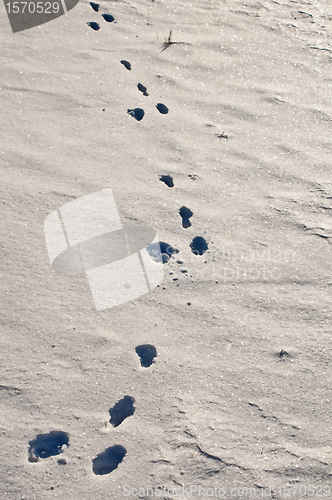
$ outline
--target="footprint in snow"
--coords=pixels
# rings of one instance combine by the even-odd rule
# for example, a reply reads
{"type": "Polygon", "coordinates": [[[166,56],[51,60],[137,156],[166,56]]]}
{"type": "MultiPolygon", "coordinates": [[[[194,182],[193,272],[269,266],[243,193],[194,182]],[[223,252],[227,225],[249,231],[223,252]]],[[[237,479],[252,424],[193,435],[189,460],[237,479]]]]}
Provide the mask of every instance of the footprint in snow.
{"type": "Polygon", "coordinates": [[[112,15],[108,14],[102,14],[102,16],[106,22],[112,22],[114,21],[114,17],[112,15]]]}
{"type": "Polygon", "coordinates": [[[94,30],[97,31],[100,29],[100,25],[96,22],[87,22],[86,24],[94,30]]]}
{"type": "Polygon", "coordinates": [[[157,110],[162,114],[168,114],[169,110],[167,106],[161,103],[158,103],[156,106],[157,110]]]}
{"type": "Polygon", "coordinates": [[[159,180],[163,182],[170,188],[174,187],[174,185],[173,178],[169,175],[161,175],[159,179],[159,180]]]}
{"type": "Polygon", "coordinates": [[[125,396],[109,410],[110,416],[111,417],[109,422],[115,427],[119,426],[126,418],[134,414],[135,410],[134,403],[135,399],[129,396],[125,396]]]}
{"type": "Polygon", "coordinates": [[[99,10],[99,4],[92,2],[90,2],[90,5],[95,12],[98,12],[99,10]]]}
{"type": "Polygon", "coordinates": [[[143,85],[140,83],[138,83],[137,87],[139,91],[141,91],[142,92],[144,96],[148,96],[149,94],[147,92],[147,88],[143,85]]]}
{"type": "Polygon", "coordinates": [[[59,455],[62,451],[63,446],[69,447],[69,436],[66,432],[60,431],[52,431],[46,434],[40,434],[34,439],[29,442],[29,456],[28,458],[29,462],[38,462],[40,458],[44,459],[48,458],[52,456],[59,455]]]}
{"type": "Polygon", "coordinates": [[[131,63],[125,60],[121,60],[120,62],[127,70],[131,70],[131,63]]]}
{"type": "Polygon", "coordinates": [[[195,255],[203,255],[208,249],[208,245],[206,241],[203,237],[197,236],[191,241],[190,247],[192,251],[195,255]]]}
{"type": "Polygon", "coordinates": [[[133,109],[129,109],[128,108],[127,113],[138,121],[140,121],[143,119],[144,115],[145,114],[143,109],[139,108],[135,108],[133,109]]]}
{"type": "Polygon", "coordinates": [[[150,367],[154,360],[157,356],[157,352],[155,347],[152,345],[148,344],[145,344],[137,346],[135,350],[139,357],[140,358],[140,362],[142,367],[146,368],[150,367]]]}
{"type": "Polygon", "coordinates": [[[109,448],[108,448],[103,452],[97,455],[93,460],[93,464],[92,468],[95,475],[103,475],[108,474],[115,470],[122,461],[128,451],[121,445],[115,445],[109,448]]]}
{"type": "Polygon", "coordinates": [[[192,217],[193,213],[190,209],[184,206],[182,206],[179,211],[179,213],[182,219],[182,224],[183,228],[189,228],[191,225],[191,223],[189,219],[192,217]]]}

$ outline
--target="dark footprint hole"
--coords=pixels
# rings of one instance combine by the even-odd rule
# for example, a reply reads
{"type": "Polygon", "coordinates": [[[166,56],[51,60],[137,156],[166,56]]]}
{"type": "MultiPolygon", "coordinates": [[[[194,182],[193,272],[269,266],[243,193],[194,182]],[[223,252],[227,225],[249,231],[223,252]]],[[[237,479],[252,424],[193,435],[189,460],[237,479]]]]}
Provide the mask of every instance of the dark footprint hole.
{"type": "Polygon", "coordinates": [[[92,28],[93,30],[98,31],[100,29],[100,25],[96,22],[87,22],[86,24],[92,28]]]}
{"type": "Polygon", "coordinates": [[[140,121],[143,119],[144,115],[145,114],[143,109],[139,108],[134,108],[136,109],[129,109],[128,108],[127,113],[138,121],[140,121]]]}
{"type": "Polygon", "coordinates": [[[67,433],[60,431],[52,431],[47,434],[41,434],[37,435],[35,439],[29,442],[29,456],[28,460],[31,462],[36,462],[40,458],[44,459],[52,456],[60,454],[64,445],[69,446],[69,436],[67,433]]]}
{"type": "Polygon", "coordinates": [[[95,12],[98,12],[99,10],[99,4],[92,2],[90,2],[90,5],[95,12]]]}
{"type": "Polygon", "coordinates": [[[124,65],[127,70],[131,70],[131,66],[130,62],[129,62],[125,60],[122,60],[120,61],[122,65],[124,65]]]}
{"type": "Polygon", "coordinates": [[[167,263],[170,257],[175,253],[179,253],[179,250],[174,248],[169,244],[165,242],[159,242],[160,250],[162,257],[162,261],[163,263],[167,263]]]}
{"type": "Polygon", "coordinates": [[[113,406],[109,411],[111,417],[109,422],[115,427],[119,426],[126,418],[134,414],[135,410],[134,403],[135,399],[129,396],[126,396],[113,406]]]}
{"type": "Polygon", "coordinates": [[[179,211],[179,213],[182,218],[182,224],[184,228],[188,228],[191,226],[191,222],[188,220],[192,217],[193,213],[190,209],[184,206],[182,206],[179,211]]]}
{"type": "Polygon", "coordinates": [[[115,470],[122,461],[125,456],[127,452],[123,446],[119,445],[115,445],[107,449],[103,452],[97,455],[93,460],[93,470],[94,474],[99,475],[103,475],[108,474],[115,470]]]}
{"type": "Polygon", "coordinates": [[[112,15],[108,14],[102,14],[102,16],[106,22],[112,22],[114,21],[114,17],[112,15]]]}
{"type": "Polygon", "coordinates": [[[147,88],[143,85],[140,83],[138,83],[137,87],[139,91],[141,91],[142,92],[144,96],[148,96],[149,94],[147,92],[147,88]]]}
{"type": "Polygon", "coordinates": [[[156,348],[152,345],[146,344],[144,345],[140,345],[135,348],[135,350],[138,355],[140,359],[141,366],[146,368],[150,366],[153,362],[154,358],[158,355],[157,354],[156,348]]]}
{"type": "Polygon", "coordinates": [[[159,180],[165,183],[167,186],[171,188],[175,186],[174,185],[173,178],[169,175],[162,175],[159,180]]]}
{"type": "Polygon", "coordinates": [[[192,251],[195,255],[202,255],[208,250],[208,246],[206,241],[203,237],[197,236],[192,241],[190,245],[190,247],[192,251]]]}
{"type": "Polygon", "coordinates": [[[157,110],[162,114],[166,114],[170,111],[169,110],[164,104],[160,103],[159,102],[156,106],[157,110]]]}
{"type": "Polygon", "coordinates": [[[175,253],[179,253],[179,250],[174,248],[169,244],[165,242],[159,242],[161,253],[165,253],[169,255],[170,256],[174,254],[175,253]]]}

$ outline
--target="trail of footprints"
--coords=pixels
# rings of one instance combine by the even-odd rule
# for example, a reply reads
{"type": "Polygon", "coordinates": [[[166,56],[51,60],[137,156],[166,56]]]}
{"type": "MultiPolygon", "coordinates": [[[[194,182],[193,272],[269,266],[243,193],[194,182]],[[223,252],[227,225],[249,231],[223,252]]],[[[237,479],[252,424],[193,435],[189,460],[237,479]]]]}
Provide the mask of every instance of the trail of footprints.
{"type": "MultiPolygon", "coordinates": [[[[106,22],[110,23],[115,21],[115,19],[112,15],[108,14],[102,14],[101,16],[106,22]]],[[[95,21],[91,22],[87,22],[86,24],[94,30],[97,31],[100,29],[100,26],[98,22],[93,22],[95,21]]],[[[99,12],[99,8],[100,8],[99,4],[94,2],[90,2],[90,5],[95,12],[99,12]]]]}
{"type": "MultiPolygon", "coordinates": [[[[141,108],[135,108],[133,109],[129,109],[128,108],[127,113],[138,121],[142,120],[145,114],[144,110],[141,108]]],[[[155,106],[159,113],[164,115],[168,114],[169,110],[168,108],[165,104],[161,103],[157,103],[155,106]]],[[[148,97],[149,93],[147,91],[147,87],[140,83],[138,83],[137,88],[143,95],[144,96],[148,97]]],[[[131,64],[127,61],[123,60],[119,62],[124,65],[127,70],[131,70],[131,64]]]]}
{"type": "MultiPolygon", "coordinates": [[[[193,239],[189,246],[190,246],[192,252],[196,255],[203,255],[208,249],[208,245],[205,239],[201,236],[197,236],[193,238],[193,239]]],[[[194,214],[188,207],[182,206],[179,210],[179,214],[182,219],[182,227],[186,229],[192,226],[190,219],[194,214]]],[[[161,244],[161,251],[163,263],[168,262],[169,258],[174,252],[171,245],[163,244],[167,246],[164,248],[161,244]]],[[[171,175],[160,175],[159,180],[163,183],[170,188],[174,188],[174,181],[171,175]]],[[[194,180],[197,180],[197,176],[193,175],[188,176],[194,180]]]]}
{"type": "MultiPolygon", "coordinates": [[[[38,462],[42,459],[46,459],[53,456],[62,455],[69,446],[69,434],[62,431],[52,431],[46,434],[38,434],[35,439],[29,441],[28,457],[28,461],[34,463],[38,462]]],[[[124,458],[127,452],[125,448],[119,444],[115,444],[97,455],[92,461],[92,469],[95,475],[103,475],[108,474],[117,468],[124,458]]],[[[109,423],[115,428],[121,425],[125,419],[135,414],[135,400],[133,397],[126,395],[115,404],[109,411],[110,418],[109,423]]],[[[145,368],[149,368],[152,364],[157,356],[157,351],[154,345],[147,344],[143,344],[136,347],[135,351],[139,358],[141,367],[145,368]]],[[[67,462],[65,456],[60,456],[56,462],[60,465],[66,465],[67,462]]]]}
{"type": "MultiPolygon", "coordinates": [[[[132,109],[127,109],[127,113],[136,120],[140,121],[144,118],[145,114],[144,110],[141,108],[130,108],[132,109]]],[[[159,112],[159,113],[164,115],[168,114],[169,110],[165,104],[161,103],[157,103],[155,107],[159,112]]],[[[139,82],[137,85],[138,90],[145,96],[148,97],[149,95],[146,86],[139,82]]],[[[87,25],[95,31],[100,31],[100,24],[95,21],[91,21],[86,23],[87,25]]],[[[106,22],[110,23],[115,21],[115,18],[110,14],[105,14],[105,13],[101,15],[106,22]]],[[[90,5],[94,12],[99,13],[100,8],[99,4],[94,2],[90,2],[90,5]]],[[[132,70],[131,63],[125,60],[120,60],[121,64],[129,71],[132,70]]]]}
{"type": "MultiPolygon", "coordinates": [[[[52,431],[46,434],[38,434],[35,439],[29,441],[28,457],[28,461],[33,463],[37,462],[41,459],[46,459],[52,456],[61,455],[69,446],[69,434],[62,431],[52,431]]],[[[108,474],[115,470],[123,460],[127,452],[123,446],[116,444],[99,453],[92,461],[92,469],[95,475],[103,475],[108,474]]],[[[127,395],[120,400],[109,410],[110,418],[109,422],[114,428],[120,426],[126,418],[134,415],[135,411],[135,399],[127,395]]],[[[135,351],[139,358],[141,367],[145,368],[149,368],[152,364],[157,356],[157,351],[154,345],[148,344],[144,344],[136,347],[135,351]]],[[[203,237],[196,236],[190,244],[191,251],[197,255],[203,255],[208,248],[207,243],[203,237]]],[[[165,242],[159,242],[160,250],[162,257],[162,262],[167,263],[170,257],[180,251],[165,242]]],[[[191,227],[190,219],[194,214],[187,206],[182,206],[179,210],[179,214],[182,219],[182,227],[185,229],[191,227]]],[[[128,114],[138,121],[141,121],[146,114],[142,108],[127,109],[128,114]]],[[[162,182],[169,188],[174,188],[174,182],[172,176],[168,175],[161,175],[159,179],[162,182]]],[[[155,107],[161,114],[166,115],[169,111],[168,107],[162,103],[157,103],[155,107]]],[[[137,88],[144,96],[149,97],[146,86],[138,82],[137,88]]],[[[93,21],[86,24],[96,32],[101,28],[98,22],[93,21]]],[[[120,60],[121,64],[130,72],[132,69],[131,63],[125,60],[120,60]]],[[[109,14],[102,14],[103,19],[109,23],[114,22],[114,17],[109,14]]],[[[90,5],[97,14],[100,8],[98,3],[90,2],[90,5]]],[[[57,461],[59,465],[65,465],[67,462],[65,457],[60,456],[57,461]]],[[[193,180],[197,180],[197,176],[189,175],[193,180]]],[[[178,260],[179,263],[183,261],[178,260]]]]}
{"type": "MultiPolygon", "coordinates": [[[[52,431],[46,434],[39,434],[29,442],[28,461],[32,463],[39,462],[40,459],[46,459],[52,456],[61,455],[56,462],[61,466],[67,463],[66,458],[62,455],[69,446],[69,434],[62,431],[52,431]]],[[[106,475],[115,470],[121,463],[126,455],[127,451],[122,445],[116,444],[109,447],[92,459],[92,470],[95,475],[106,475]]],[[[126,395],[115,404],[109,411],[110,418],[109,422],[114,429],[119,426],[127,419],[135,414],[135,399],[131,396],[126,395]]],[[[139,358],[142,368],[149,368],[157,356],[156,347],[150,344],[136,346],[135,351],[139,358]]],[[[189,245],[194,255],[203,255],[208,249],[208,244],[202,236],[195,236],[189,245]]],[[[161,241],[159,245],[163,263],[167,263],[173,255],[179,253],[178,249],[174,248],[168,243],[161,241]]],[[[182,220],[182,228],[189,229],[192,225],[190,220],[194,214],[189,207],[183,206],[179,209],[179,214],[182,220]]],[[[144,109],[136,107],[127,110],[127,113],[137,121],[141,121],[145,117],[144,109]]],[[[159,180],[169,188],[174,188],[174,181],[172,176],[168,174],[160,175],[159,180]]],[[[282,350],[274,356],[279,360],[286,360],[293,357],[287,352],[282,350]]],[[[166,115],[169,111],[168,107],[162,103],[157,103],[155,107],[161,114],[166,115]]],[[[136,88],[146,97],[150,96],[146,86],[139,82],[136,88]]],[[[101,28],[98,22],[92,21],[86,23],[92,30],[97,31],[101,28]]],[[[102,14],[101,16],[108,24],[115,21],[114,17],[110,14],[102,14]]],[[[128,71],[132,70],[131,62],[125,60],[119,61],[128,71]]],[[[94,12],[98,13],[100,9],[99,3],[89,2],[94,12]]],[[[220,135],[216,134],[219,138],[228,139],[224,132],[220,135]]],[[[196,182],[196,175],[191,174],[187,176],[196,182]]],[[[182,260],[178,259],[176,263],[183,264],[182,260]]]]}
{"type": "MultiPolygon", "coordinates": [[[[208,245],[205,239],[201,236],[197,236],[191,241],[190,245],[191,251],[196,255],[203,255],[208,249],[208,245]]],[[[185,230],[192,226],[190,219],[194,214],[188,207],[182,206],[179,210],[179,214],[182,219],[182,226],[185,230]]],[[[138,107],[133,108],[128,108],[127,113],[138,122],[144,119],[145,113],[144,109],[138,107]]],[[[173,178],[169,175],[162,175],[159,180],[163,182],[170,188],[174,187],[173,178]]],[[[155,106],[161,115],[165,115],[169,113],[168,107],[164,104],[159,102],[155,106]]],[[[148,97],[149,95],[146,86],[139,82],[136,87],[144,96],[148,97]]],[[[121,60],[120,63],[129,71],[133,70],[130,62],[126,60],[121,60]]],[[[100,9],[99,3],[91,2],[89,3],[94,12],[98,13],[100,9]]],[[[100,29],[100,25],[96,22],[87,22],[88,26],[97,31],[100,29]]],[[[163,264],[164,263],[168,262],[170,256],[168,252],[161,251],[163,264]]],[[[105,21],[110,22],[114,22],[114,17],[109,14],[101,14],[105,21]]],[[[198,177],[190,175],[190,176],[194,181],[198,177]]],[[[222,136],[227,137],[222,134],[222,136]]]]}

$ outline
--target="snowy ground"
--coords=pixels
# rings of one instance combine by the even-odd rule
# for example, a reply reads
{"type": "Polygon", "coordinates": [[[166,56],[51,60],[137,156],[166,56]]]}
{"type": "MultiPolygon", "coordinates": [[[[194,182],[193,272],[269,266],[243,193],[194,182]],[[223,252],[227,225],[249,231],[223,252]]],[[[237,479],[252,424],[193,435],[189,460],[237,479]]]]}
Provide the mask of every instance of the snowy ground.
{"type": "Polygon", "coordinates": [[[57,20],[13,35],[3,6],[1,10],[1,91],[2,269],[1,368],[0,389],[1,499],[42,499],[95,500],[130,498],[204,498],[331,498],[331,292],[332,192],[331,159],[332,10],[328,3],[316,0],[207,1],[158,0],[100,1],[97,12],[85,1],[57,20]],[[97,312],[85,276],[57,274],[50,265],[44,235],[44,220],[52,211],[76,198],[111,187],[123,224],[154,227],[160,240],[179,250],[164,265],[165,279],[159,287],[135,301],[97,312]],[[134,411],[116,427],[110,422],[112,409],[127,396],[132,397],[134,411]],[[142,367],[135,347],[144,344],[154,345],[157,355],[150,367],[142,367]],[[31,448],[38,434],[46,447],[64,444],[61,453],[44,458],[31,448]],[[202,255],[194,255],[189,245],[197,235],[205,239],[209,249],[202,255]],[[192,213],[189,227],[183,227],[179,209],[186,206],[192,213]],[[137,108],[145,110],[140,122],[126,111],[137,108]],[[162,175],[172,176],[173,188],[159,180],[162,175]],[[162,47],[172,29],[172,45],[162,47]],[[167,115],[157,110],[158,103],[168,107],[167,115]],[[115,21],[107,23],[101,14],[111,14],[115,21]],[[147,88],[148,97],[136,88],[139,83],[147,88]],[[95,31],[86,22],[97,22],[101,28],[95,31]],[[119,61],[130,61],[131,71],[119,61]]]}

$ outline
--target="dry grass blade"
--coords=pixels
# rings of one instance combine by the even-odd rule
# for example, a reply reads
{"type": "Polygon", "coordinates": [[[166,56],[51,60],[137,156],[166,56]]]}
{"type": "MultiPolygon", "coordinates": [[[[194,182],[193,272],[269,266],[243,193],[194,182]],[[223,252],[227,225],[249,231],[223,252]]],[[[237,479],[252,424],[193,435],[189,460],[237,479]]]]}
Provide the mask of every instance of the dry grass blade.
{"type": "Polygon", "coordinates": [[[166,50],[171,44],[176,43],[172,41],[172,30],[170,30],[168,38],[165,37],[164,40],[163,49],[161,50],[166,50]]]}
{"type": "Polygon", "coordinates": [[[162,47],[162,51],[166,50],[169,46],[175,44],[179,45],[183,44],[186,45],[190,45],[189,43],[181,42],[172,41],[172,30],[170,30],[168,38],[165,37],[164,39],[164,43],[162,47]]]}
{"type": "Polygon", "coordinates": [[[172,30],[170,30],[169,36],[167,40],[165,37],[165,43],[166,45],[170,45],[172,42],[171,37],[172,39],[172,30]]]}

